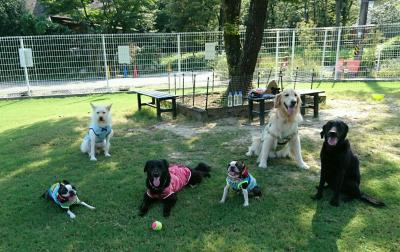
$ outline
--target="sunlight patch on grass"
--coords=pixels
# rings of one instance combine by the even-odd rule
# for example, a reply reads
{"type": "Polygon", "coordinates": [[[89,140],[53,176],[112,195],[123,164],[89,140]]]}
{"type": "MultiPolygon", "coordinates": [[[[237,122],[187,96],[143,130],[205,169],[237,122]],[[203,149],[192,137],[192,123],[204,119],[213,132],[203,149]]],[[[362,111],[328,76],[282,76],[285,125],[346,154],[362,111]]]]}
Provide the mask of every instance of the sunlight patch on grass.
{"type": "Polygon", "coordinates": [[[0,179],[0,183],[6,182],[7,181],[23,173],[30,172],[32,172],[41,168],[47,165],[50,161],[49,159],[42,159],[44,160],[40,160],[34,161],[9,173],[1,178],[0,179]]]}

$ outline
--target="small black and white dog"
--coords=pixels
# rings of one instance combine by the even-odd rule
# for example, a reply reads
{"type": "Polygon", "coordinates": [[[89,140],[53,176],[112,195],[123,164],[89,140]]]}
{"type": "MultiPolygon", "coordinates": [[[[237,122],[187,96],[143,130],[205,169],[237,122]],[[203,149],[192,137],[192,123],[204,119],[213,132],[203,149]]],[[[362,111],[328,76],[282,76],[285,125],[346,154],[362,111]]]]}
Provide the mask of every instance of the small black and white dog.
{"type": "Polygon", "coordinates": [[[261,196],[261,191],[257,183],[255,178],[249,173],[247,168],[243,162],[232,161],[228,164],[227,168],[226,187],[225,185],[222,198],[219,203],[224,203],[230,188],[238,192],[242,191],[244,198],[244,202],[243,206],[247,207],[249,204],[248,198],[250,193],[250,196],[259,197],[261,196]]]}
{"type": "Polygon", "coordinates": [[[62,182],[58,182],[52,185],[42,196],[44,198],[52,201],[58,205],[62,208],[66,210],[70,218],[74,218],[77,216],[69,208],[73,205],[82,205],[94,211],[95,207],[89,205],[82,201],[80,201],[77,195],[76,187],[64,179],[62,182]]]}
{"type": "Polygon", "coordinates": [[[207,165],[203,163],[199,163],[195,169],[191,169],[185,166],[177,164],[178,165],[171,165],[165,160],[151,160],[146,162],[144,170],[147,174],[146,183],[147,189],[144,195],[143,201],[139,210],[139,215],[144,217],[153,201],[160,200],[164,203],[163,214],[164,217],[169,217],[171,209],[175,204],[177,200],[176,194],[187,185],[194,186],[200,183],[203,177],[210,177],[210,172],[211,168],[207,165]]]}
{"type": "Polygon", "coordinates": [[[320,155],[321,161],[321,169],[320,182],[317,188],[318,190],[313,199],[321,199],[323,195],[323,189],[325,188],[325,184],[335,192],[329,203],[334,206],[339,206],[339,202],[340,192],[348,196],[347,200],[359,199],[378,207],[386,206],[384,203],[376,199],[361,192],[359,188],[360,184],[360,177],[359,162],[358,157],[354,155],[350,146],[350,142],[346,138],[348,131],[348,125],[342,121],[338,120],[335,121],[331,120],[324,125],[321,134],[321,138],[325,138],[320,155]]]}

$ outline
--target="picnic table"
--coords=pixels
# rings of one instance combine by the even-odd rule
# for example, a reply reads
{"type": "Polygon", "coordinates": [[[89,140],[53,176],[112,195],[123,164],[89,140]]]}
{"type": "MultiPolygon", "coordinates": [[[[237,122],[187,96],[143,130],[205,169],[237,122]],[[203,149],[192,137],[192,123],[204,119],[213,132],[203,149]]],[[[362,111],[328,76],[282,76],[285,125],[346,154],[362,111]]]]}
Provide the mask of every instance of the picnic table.
{"type": "Polygon", "coordinates": [[[161,120],[161,113],[166,112],[172,112],[173,118],[175,119],[177,115],[176,99],[176,95],[171,95],[171,94],[159,91],[149,90],[139,90],[134,92],[138,93],[137,94],[138,105],[138,109],[141,110],[142,106],[150,106],[156,108],[157,112],[157,119],[161,120]],[[163,100],[171,100],[172,106],[172,108],[161,108],[161,101],[165,101],[163,100]],[[141,101],[141,97],[142,95],[147,96],[152,98],[152,102],[142,103],[141,101]]]}
{"type": "Polygon", "coordinates": [[[317,118],[319,115],[319,98],[320,94],[325,92],[325,91],[310,89],[308,90],[297,90],[299,93],[302,101],[302,105],[300,110],[302,115],[305,115],[306,109],[307,108],[312,108],[313,110],[313,114],[314,118],[317,118]],[[311,103],[307,103],[306,97],[309,96],[313,98],[311,103]]]}

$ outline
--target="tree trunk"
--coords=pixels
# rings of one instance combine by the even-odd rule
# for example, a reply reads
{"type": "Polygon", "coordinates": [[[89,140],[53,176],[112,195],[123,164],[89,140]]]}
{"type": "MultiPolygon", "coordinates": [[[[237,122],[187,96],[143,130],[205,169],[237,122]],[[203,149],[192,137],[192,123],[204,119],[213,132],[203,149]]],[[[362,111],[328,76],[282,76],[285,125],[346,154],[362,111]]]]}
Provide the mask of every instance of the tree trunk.
{"type": "Polygon", "coordinates": [[[335,22],[336,20],[336,25],[337,27],[341,26],[341,16],[342,4],[343,0],[336,0],[335,9],[336,18],[335,22]]]}
{"type": "Polygon", "coordinates": [[[266,18],[267,8],[267,0],[255,0],[250,2],[249,13],[248,25],[246,29],[245,39],[243,49],[243,55],[240,68],[241,76],[240,90],[247,90],[251,88],[251,82],[253,78],[253,75],[257,61],[259,51],[261,47],[264,30],[264,23],[266,18]]]}
{"type": "Polygon", "coordinates": [[[228,71],[230,78],[237,76],[239,76],[240,72],[239,64],[240,64],[242,53],[240,41],[240,27],[239,29],[240,22],[240,18],[241,0],[222,0],[223,16],[224,30],[224,34],[225,50],[227,59],[228,67],[228,71]]]}
{"type": "Polygon", "coordinates": [[[241,0],[223,0],[222,3],[224,14],[224,32],[225,50],[227,57],[229,76],[231,80],[230,84],[228,88],[228,92],[233,91],[241,91],[244,93],[248,91],[251,87],[251,82],[257,60],[258,53],[260,49],[262,41],[267,9],[268,0],[251,0],[249,10],[249,15],[244,42],[242,51],[240,40],[239,23],[241,0]]]}

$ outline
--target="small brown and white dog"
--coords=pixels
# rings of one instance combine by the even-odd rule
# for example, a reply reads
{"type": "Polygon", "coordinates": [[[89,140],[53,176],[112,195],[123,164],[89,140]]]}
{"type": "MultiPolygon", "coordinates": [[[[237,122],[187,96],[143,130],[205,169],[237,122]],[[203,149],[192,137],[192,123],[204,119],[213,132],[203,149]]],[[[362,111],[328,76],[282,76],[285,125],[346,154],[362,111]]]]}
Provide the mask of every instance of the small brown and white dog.
{"type": "Polygon", "coordinates": [[[103,149],[106,157],[112,156],[109,153],[110,144],[110,140],[113,135],[112,125],[111,118],[111,104],[106,106],[96,106],[91,103],[92,110],[91,123],[89,129],[89,131],[84,138],[81,144],[80,148],[83,153],[88,153],[91,161],[95,161],[97,160],[95,156],[96,149],[103,149]]]}
{"type": "Polygon", "coordinates": [[[268,157],[272,158],[279,157],[289,157],[290,155],[296,160],[297,166],[304,169],[308,169],[310,167],[302,160],[300,138],[298,132],[298,123],[302,121],[302,117],[300,113],[301,101],[300,95],[294,89],[286,89],[277,95],[276,96],[274,102],[274,108],[269,119],[268,123],[259,137],[253,137],[252,144],[248,149],[247,156],[257,155],[258,157],[257,161],[260,168],[267,168],[267,161],[268,157]]]}

